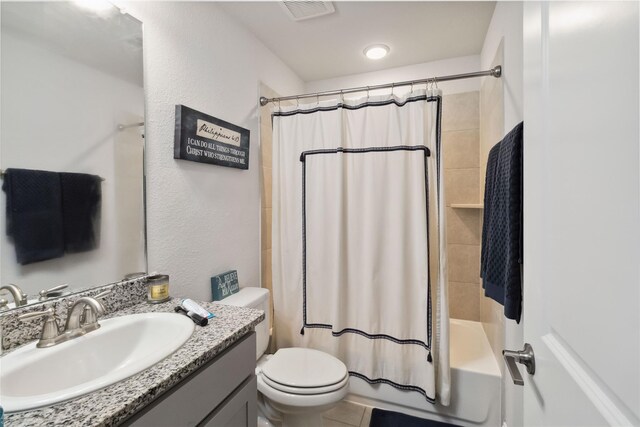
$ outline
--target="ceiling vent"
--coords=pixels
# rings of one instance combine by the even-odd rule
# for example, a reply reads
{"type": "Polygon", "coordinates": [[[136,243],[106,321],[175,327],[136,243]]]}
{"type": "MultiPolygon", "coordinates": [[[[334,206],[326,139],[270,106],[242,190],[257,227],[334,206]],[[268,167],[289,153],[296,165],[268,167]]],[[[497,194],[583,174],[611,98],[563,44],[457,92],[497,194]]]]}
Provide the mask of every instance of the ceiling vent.
{"type": "Polygon", "coordinates": [[[327,15],[335,12],[335,9],[332,3],[327,1],[299,0],[283,0],[281,4],[289,17],[295,21],[300,21],[327,15]]]}

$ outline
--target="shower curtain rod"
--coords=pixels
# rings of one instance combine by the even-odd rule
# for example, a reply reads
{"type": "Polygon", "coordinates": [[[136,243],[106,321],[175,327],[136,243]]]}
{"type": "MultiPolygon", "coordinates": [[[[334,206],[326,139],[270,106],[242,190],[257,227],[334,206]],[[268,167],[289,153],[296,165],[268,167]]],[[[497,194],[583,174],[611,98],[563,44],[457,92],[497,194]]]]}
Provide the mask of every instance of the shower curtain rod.
{"type": "Polygon", "coordinates": [[[435,77],[424,79],[382,84],[377,85],[320,92],[305,94],[273,98],[259,97],[260,106],[264,106],[271,102],[277,102],[287,100],[299,99],[333,95],[342,95],[350,93],[360,92],[388,88],[393,88],[397,86],[403,86],[446,81],[487,76],[491,76],[497,78],[501,77],[502,71],[501,64],[489,69],[490,70],[467,73],[435,77]]]}

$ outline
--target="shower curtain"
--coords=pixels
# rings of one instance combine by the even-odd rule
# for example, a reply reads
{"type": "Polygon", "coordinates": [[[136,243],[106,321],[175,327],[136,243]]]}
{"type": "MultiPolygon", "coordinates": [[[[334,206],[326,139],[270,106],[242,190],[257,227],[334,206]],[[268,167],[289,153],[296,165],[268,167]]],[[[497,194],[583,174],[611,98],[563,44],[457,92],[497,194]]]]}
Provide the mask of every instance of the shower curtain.
{"type": "Polygon", "coordinates": [[[421,393],[427,401],[448,405],[450,392],[445,218],[440,137],[441,93],[437,88],[413,92],[402,98],[390,95],[275,108],[272,115],[273,131],[273,285],[275,338],[278,348],[297,346],[313,348],[332,354],[344,362],[350,374],[371,383],[385,383],[397,388],[421,393]]]}

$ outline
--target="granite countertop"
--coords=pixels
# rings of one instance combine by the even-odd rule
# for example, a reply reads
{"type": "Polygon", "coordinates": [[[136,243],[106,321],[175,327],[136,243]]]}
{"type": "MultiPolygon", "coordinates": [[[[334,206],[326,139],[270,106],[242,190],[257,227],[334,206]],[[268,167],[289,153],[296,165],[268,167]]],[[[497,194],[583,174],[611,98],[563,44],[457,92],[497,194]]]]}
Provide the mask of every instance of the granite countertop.
{"type": "MultiPolygon", "coordinates": [[[[264,317],[264,311],[212,303],[199,303],[215,315],[204,328],[196,325],[192,335],[183,346],[171,355],[149,368],[131,377],[107,387],[84,396],[43,408],[4,415],[5,427],[24,426],[110,426],[119,424],[144,407],[165,391],[169,389],[231,345],[241,337],[252,330],[264,317]]],[[[155,305],[143,303],[116,312],[104,317],[117,317],[130,314],[152,312],[174,312],[173,308],[177,305],[177,298],[168,302],[155,305]]],[[[106,349],[95,349],[102,352],[106,349]]]]}

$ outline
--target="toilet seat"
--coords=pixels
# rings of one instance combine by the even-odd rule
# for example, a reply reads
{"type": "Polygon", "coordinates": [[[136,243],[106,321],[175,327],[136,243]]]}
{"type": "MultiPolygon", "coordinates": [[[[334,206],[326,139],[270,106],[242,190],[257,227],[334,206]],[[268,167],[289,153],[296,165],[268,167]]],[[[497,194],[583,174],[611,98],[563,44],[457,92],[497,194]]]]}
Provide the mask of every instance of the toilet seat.
{"type": "Polygon", "coordinates": [[[259,375],[264,387],[290,395],[301,395],[308,396],[325,394],[334,392],[347,386],[349,379],[347,368],[340,360],[326,353],[313,349],[293,347],[279,350],[260,366],[259,375]]]}
{"type": "Polygon", "coordinates": [[[263,373],[261,376],[266,385],[283,392],[294,394],[307,395],[314,395],[332,392],[343,387],[348,383],[349,379],[347,373],[345,376],[340,382],[320,387],[293,387],[285,385],[271,379],[263,373]]]}
{"type": "Polygon", "coordinates": [[[323,411],[329,409],[346,396],[349,389],[348,377],[344,386],[331,392],[305,395],[298,393],[290,393],[282,391],[268,385],[265,381],[265,376],[261,374],[257,376],[257,385],[258,391],[267,399],[265,399],[272,407],[281,412],[288,413],[303,413],[312,408],[318,411],[323,411]]]}

